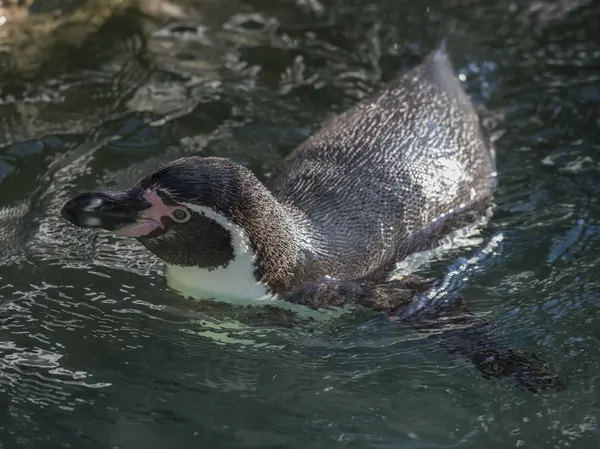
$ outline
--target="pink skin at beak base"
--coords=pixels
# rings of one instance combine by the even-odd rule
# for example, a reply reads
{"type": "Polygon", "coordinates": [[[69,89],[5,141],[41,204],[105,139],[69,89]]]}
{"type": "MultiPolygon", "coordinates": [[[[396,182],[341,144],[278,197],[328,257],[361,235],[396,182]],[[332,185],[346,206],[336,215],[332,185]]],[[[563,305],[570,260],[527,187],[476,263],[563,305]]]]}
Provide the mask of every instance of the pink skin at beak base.
{"type": "Polygon", "coordinates": [[[145,236],[157,229],[166,227],[161,218],[170,216],[177,207],[165,204],[160,196],[154,190],[146,190],[142,196],[152,205],[143,212],[136,222],[123,227],[114,232],[118,235],[136,238],[145,236]]]}

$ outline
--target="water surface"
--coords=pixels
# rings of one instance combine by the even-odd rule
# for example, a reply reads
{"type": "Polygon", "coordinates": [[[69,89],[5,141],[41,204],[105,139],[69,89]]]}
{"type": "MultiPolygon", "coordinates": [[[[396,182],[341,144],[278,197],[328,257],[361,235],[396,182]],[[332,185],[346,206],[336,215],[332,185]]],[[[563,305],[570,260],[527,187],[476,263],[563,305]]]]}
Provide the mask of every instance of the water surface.
{"type": "Polygon", "coordinates": [[[600,333],[600,174],[600,47],[595,41],[600,11],[595,1],[515,2],[359,0],[215,1],[184,2],[186,19],[159,21],[129,10],[113,18],[75,49],[56,46],[33,76],[19,76],[19,64],[0,63],[0,448],[327,448],[338,447],[367,448],[598,448],[600,333]],[[246,164],[262,178],[327,117],[354,104],[402,69],[416,64],[444,36],[449,37],[452,61],[466,89],[476,100],[507,115],[496,141],[500,184],[493,218],[474,241],[420,267],[421,274],[438,277],[460,272],[464,296],[472,308],[498,323],[514,346],[541,355],[570,380],[566,391],[536,395],[480,376],[468,362],[455,359],[413,331],[360,311],[332,322],[292,327],[242,325],[262,321],[259,312],[212,311],[181,299],[164,285],[160,263],[135,242],[71,227],[57,216],[64,201],[81,190],[126,187],[160,163],[185,155],[220,155],[246,164]]]}

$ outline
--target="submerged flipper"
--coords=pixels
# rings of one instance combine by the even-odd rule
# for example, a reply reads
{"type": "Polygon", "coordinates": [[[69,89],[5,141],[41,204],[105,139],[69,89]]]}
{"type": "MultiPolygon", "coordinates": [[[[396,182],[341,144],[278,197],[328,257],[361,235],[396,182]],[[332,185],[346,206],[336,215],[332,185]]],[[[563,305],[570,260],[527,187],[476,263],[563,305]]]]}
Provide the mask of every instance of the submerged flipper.
{"type": "Polygon", "coordinates": [[[432,281],[415,276],[406,276],[386,282],[348,281],[323,278],[308,284],[285,296],[283,300],[307,306],[312,309],[327,309],[349,305],[360,305],[388,315],[388,319],[411,325],[415,329],[429,334],[428,338],[435,340],[451,354],[468,359],[484,377],[513,381],[522,388],[535,392],[546,390],[560,391],[566,388],[566,382],[535,355],[528,355],[512,348],[494,333],[495,326],[475,315],[466,309],[461,297],[447,298],[441,303],[413,308],[421,300],[420,296],[430,291],[433,285],[432,281]]]}
{"type": "Polygon", "coordinates": [[[391,313],[410,304],[416,293],[423,292],[431,288],[430,281],[412,276],[406,276],[399,279],[383,282],[377,282],[365,280],[338,280],[330,278],[320,278],[303,286],[281,298],[286,301],[306,306],[312,309],[330,309],[347,305],[361,305],[379,312],[391,313]]]}
{"type": "Polygon", "coordinates": [[[501,379],[515,382],[519,387],[534,392],[549,390],[560,391],[566,389],[566,380],[550,369],[546,362],[533,354],[526,354],[510,346],[495,333],[497,327],[491,323],[475,315],[466,308],[461,297],[446,303],[444,307],[427,307],[416,313],[396,319],[409,324],[414,328],[420,331],[429,333],[429,338],[436,341],[451,354],[468,359],[484,377],[501,379]]]}

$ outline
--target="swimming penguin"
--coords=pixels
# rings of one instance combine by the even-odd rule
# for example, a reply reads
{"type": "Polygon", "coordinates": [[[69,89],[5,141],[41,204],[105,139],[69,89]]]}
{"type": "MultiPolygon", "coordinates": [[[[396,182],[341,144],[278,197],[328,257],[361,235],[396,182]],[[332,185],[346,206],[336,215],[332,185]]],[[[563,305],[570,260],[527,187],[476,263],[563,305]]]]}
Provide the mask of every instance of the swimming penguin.
{"type": "MultiPolygon", "coordinates": [[[[187,296],[232,301],[272,298],[317,309],[359,304],[391,315],[404,309],[432,286],[430,282],[412,275],[390,280],[390,273],[396,263],[410,254],[435,247],[443,236],[477,220],[489,206],[497,182],[493,151],[475,109],[456,78],[443,44],[419,65],[399,75],[376,94],[325,123],[322,128],[295,149],[274,172],[268,186],[261,183],[250,170],[228,159],[215,157],[186,157],[161,165],[128,190],[120,192],[86,192],[72,198],[63,207],[62,216],[77,227],[100,228],[134,238],[165,262],[168,285],[187,296]]],[[[490,344],[489,334],[457,337],[456,331],[445,345],[452,352],[462,351],[485,375],[516,378],[523,384],[537,388],[555,385],[556,376],[519,355],[490,344]]],[[[439,313],[435,319],[405,319],[421,330],[441,319],[439,313]]],[[[459,313],[461,324],[478,322],[470,330],[485,328],[468,313],[459,313]]]]}

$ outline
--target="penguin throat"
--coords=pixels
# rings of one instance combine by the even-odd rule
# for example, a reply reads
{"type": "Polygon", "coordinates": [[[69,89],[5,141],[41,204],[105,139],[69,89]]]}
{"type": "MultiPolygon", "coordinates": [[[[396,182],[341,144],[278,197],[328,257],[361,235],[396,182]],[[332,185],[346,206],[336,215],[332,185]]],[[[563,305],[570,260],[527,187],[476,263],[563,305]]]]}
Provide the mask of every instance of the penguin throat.
{"type": "Polygon", "coordinates": [[[165,274],[168,286],[186,297],[196,299],[212,299],[230,302],[246,302],[273,298],[266,287],[255,278],[256,257],[244,229],[230,222],[226,217],[209,207],[188,203],[181,203],[188,208],[213,220],[230,232],[234,256],[232,260],[224,266],[209,269],[200,267],[189,266],[167,265],[165,274]]]}

